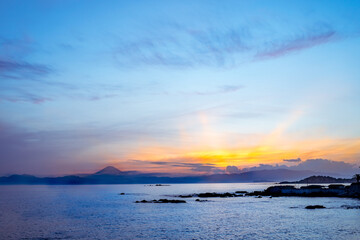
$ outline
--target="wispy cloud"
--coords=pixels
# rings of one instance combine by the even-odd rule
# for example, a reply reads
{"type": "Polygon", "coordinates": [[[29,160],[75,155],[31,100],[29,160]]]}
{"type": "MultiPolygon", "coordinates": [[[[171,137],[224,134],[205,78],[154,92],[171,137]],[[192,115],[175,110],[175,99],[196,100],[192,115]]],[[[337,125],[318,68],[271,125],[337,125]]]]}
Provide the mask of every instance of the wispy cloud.
{"type": "Polygon", "coordinates": [[[123,67],[155,66],[178,67],[196,67],[207,66],[223,68],[234,67],[242,63],[281,57],[292,53],[299,52],[320,45],[344,38],[341,32],[333,28],[330,24],[319,22],[306,27],[294,29],[290,29],[287,34],[281,35],[264,23],[264,25],[231,27],[225,30],[211,29],[194,29],[176,24],[172,24],[170,29],[164,33],[149,33],[147,37],[138,37],[137,40],[130,40],[118,39],[116,46],[113,50],[113,56],[118,66],[123,67]]]}
{"type": "Polygon", "coordinates": [[[50,66],[43,64],[31,62],[26,59],[34,52],[33,43],[29,37],[25,37],[20,39],[8,39],[0,37],[0,80],[1,78],[0,87],[0,102],[3,101],[17,103],[24,102],[28,102],[36,104],[45,103],[43,102],[51,101],[51,98],[47,96],[42,96],[42,94],[29,87],[35,85],[33,84],[56,85],[60,83],[51,83],[43,79],[54,71],[50,66]]]}
{"type": "Polygon", "coordinates": [[[0,94],[0,102],[3,101],[11,102],[14,103],[23,102],[27,102],[35,104],[40,104],[45,102],[52,101],[52,99],[50,98],[39,96],[38,96],[31,94],[28,93],[17,96],[8,96],[0,94]]]}
{"type": "Polygon", "coordinates": [[[208,65],[215,66],[225,66],[231,63],[232,59],[229,55],[246,51],[250,48],[246,43],[245,39],[248,38],[249,30],[242,27],[229,29],[224,31],[219,31],[211,29],[205,30],[191,29],[177,24],[173,24],[169,34],[161,36],[155,35],[133,41],[125,40],[117,40],[117,47],[114,48],[113,55],[119,66],[128,67],[143,65],[160,66],[191,67],[208,65]]]}
{"type": "Polygon", "coordinates": [[[303,32],[297,33],[297,35],[288,39],[281,39],[272,41],[266,44],[264,49],[261,49],[255,54],[254,59],[257,60],[263,60],[271,58],[276,58],[296,52],[310,48],[333,41],[340,39],[340,33],[336,31],[331,27],[327,25],[320,25],[314,29],[310,29],[303,32]]]}
{"type": "Polygon", "coordinates": [[[41,104],[61,98],[76,99],[80,99],[90,101],[97,101],[105,99],[117,97],[119,89],[112,86],[110,87],[105,84],[79,84],[62,82],[47,78],[55,73],[54,68],[48,65],[34,62],[29,60],[33,54],[38,52],[37,45],[32,41],[30,37],[25,37],[17,39],[9,39],[0,37],[0,102],[25,103],[41,104]]]}
{"type": "Polygon", "coordinates": [[[22,78],[31,79],[35,79],[43,76],[48,74],[53,71],[50,66],[43,64],[30,62],[26,60],[27,56],[33,52],[34,52],[32,40],[28,37],[25,37],[21,39],[8,39],[0,37],[0,78],[7,79],[24,79],[22,78]]]}
{"type": "Polygon", "coordinates": [[[27,77],[36,77],[45,75],[51,72],[51,70],[48,66],[40,64],[34,64],[23,61],[17,61],[6,59],[1,59],[1,55],[0,58],[0,77],[2,78],[19,79],[27,77]]]}
{"type": "Polygon", "coordinates": [[[179,92],[180,94],[189,95],[197,95],[201,96],[212,95],[224,94],[237,92],[238,91],[244,88],[244,86],[242,85],[224,85],[226,86],[221,86],[214,90],[204,91],[193,91],[185,92],[183,91],[179,92]]]}

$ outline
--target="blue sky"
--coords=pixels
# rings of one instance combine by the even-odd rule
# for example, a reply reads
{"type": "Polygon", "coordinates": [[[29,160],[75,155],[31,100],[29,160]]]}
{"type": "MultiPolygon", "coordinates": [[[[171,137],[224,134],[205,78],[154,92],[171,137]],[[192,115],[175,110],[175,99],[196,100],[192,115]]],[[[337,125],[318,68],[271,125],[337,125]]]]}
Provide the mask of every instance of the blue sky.
{"type": "Polygon", "coordinates": [[[360,2],[354,1],[196,1],[0,1],[0,159],[1,173],[57,174],[88,171],[110,164],[128,170],[171,172],[191,172],[192,169],[153,165],[152,161],[178,162],[211,165],[222,169],[229,165],[251,167],[261,163],[276,164],[287,158],[322,158],[360,165],[360,94],[360,58],[360,2]]]}

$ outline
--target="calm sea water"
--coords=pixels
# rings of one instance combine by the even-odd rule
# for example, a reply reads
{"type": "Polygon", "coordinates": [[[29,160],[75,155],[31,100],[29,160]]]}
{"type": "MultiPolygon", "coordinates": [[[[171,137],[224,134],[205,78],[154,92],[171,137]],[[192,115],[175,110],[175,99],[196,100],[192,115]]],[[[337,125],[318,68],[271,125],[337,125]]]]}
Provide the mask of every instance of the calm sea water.
{"type": "Polygon", "coordinates": [[[251,191],[265,189],[270,184],[176,184],[161,187],[142,185],[102,185],[70,186],[0,186],[0,239],[258,239],[338,239],[356,240],[360,239],[360,209],[343,209],[342,205],[360,206],[360,201],[355,199],[325,198],[300,198],[296,197],[264,198],[247,197],[229,198],[215,198],[208,202],[195,202],[195,198],[187,199],[185,204],[135,204],[136,200],[149,200],[163,198],[172,198],[166,195],[186,194],[204,192],[222,192],[242,190],[251,191]],[[305,205],[323,204],[328,209],[306,210],[305,205]],[[127,195],[119,195],[122,191],[127,195]]]}

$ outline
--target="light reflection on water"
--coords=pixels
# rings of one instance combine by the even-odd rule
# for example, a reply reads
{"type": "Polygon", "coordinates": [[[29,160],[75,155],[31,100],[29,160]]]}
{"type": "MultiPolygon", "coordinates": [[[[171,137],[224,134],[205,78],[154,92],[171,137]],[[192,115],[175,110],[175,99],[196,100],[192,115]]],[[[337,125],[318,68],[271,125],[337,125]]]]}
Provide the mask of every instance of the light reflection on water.
{"type": "Polygon", "coordinates": [[[135,200],[166,198],[170,195],[187,194],[205,192],[233,192],[239,190],[252,191],[265,189],[272,183],[239,183],[235,184],[174,184],[170,186],[126,185],[33,186],[0,186],[0,239],[163,239],[360,239],[360,209],[343,209],[341,205],[360,205],[360,201],[355,199],[325,198],[300,198],[296,197],[264,198],[247,197],[231,198],[215,198],[208,202],[195,202],[196,198],[186,199],[187,204],[135,204],[135,200]],[[315,204],[324,205],[328,209],[309,210],[303,209],[307,205],[315,204]],[[122,191],[126,195],[119,195],[122,191]]]}

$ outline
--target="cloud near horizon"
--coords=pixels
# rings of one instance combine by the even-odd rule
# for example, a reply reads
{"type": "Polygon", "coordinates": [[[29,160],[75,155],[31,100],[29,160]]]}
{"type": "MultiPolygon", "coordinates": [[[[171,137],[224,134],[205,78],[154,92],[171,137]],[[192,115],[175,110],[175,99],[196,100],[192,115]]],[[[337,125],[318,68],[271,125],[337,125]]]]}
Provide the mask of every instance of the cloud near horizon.
{"type": "Polygon", "coordinates": [[[290,166],[284,165],[280,165],[260,164],[257,166],[248,168],[244,168],[238,171],[244,172],[247,171],[270,170],[279,169],[284,169],[304,171],[312,171],[318,173],[326,173],[337,174],[340,176],[351,176],[358,172],[359,172],[359,166],[341,161],[334,161],[326,159],[320,159],[308,159],[304,161],[297,161],[300,159],[295,159],[298,164],[290,166]]]}
{"type": "MultiPolygon", "coordinates": [[[[263,164],[259,164],[253,167],[243,168],[229,165],[224,168],[222,167],[218,167],[214,164],[210,163],[192,163],[193,159],[183,159],[174,158],[170,159],[165,159],[161,161],[134,160],[130,160],[120,163],[120,166],[137,167],[137,165],[141,165],[143,170],[139,172],[158,174],[158,175],[175,176],[220,174],[239,174],[251,171],[273,170],[284,169],[298,171],[306,171],[313,172],[313,174],[321,174],[348,178],[359,172],[358,166],[340,161],[334,161],[326,159],[308,159],[295,165],[263,164]]],[[[113,165],[119,166],[115,161],[113,165]]],[[[123,170],[125,168],[118,167],[123,170]]]]}
{"type": "Polygon", "coordinates": [[[238,167],[234,166],[227,166],[225,170],[227,174],[236,174],[241,173],[241,172],[238,167]]]}
{"type": "Polygon", "coordinates": [[[295,159],[283,159],[284,162],[299,162],[303,161],[299,158],[295,159]]]}
{"type": "Polygon", "coordinates": [[[190,163],[191,159],[179,159],[176,158],[172,159],[166,159],[166,161],[154,161],[136,160],[132,160],[129,162],[137,164],[141,164],[144,166],[143,167],[147,165],[152,165],[167,166],[167,170],[169,174],[173,173],[174,174],[184,172],[199,174],[214,174],[225,173],[225,171],[214,164],[210,163],[190,163]],[[181,162],[181,160],[187,160],[187,162],[181,162]]]}

